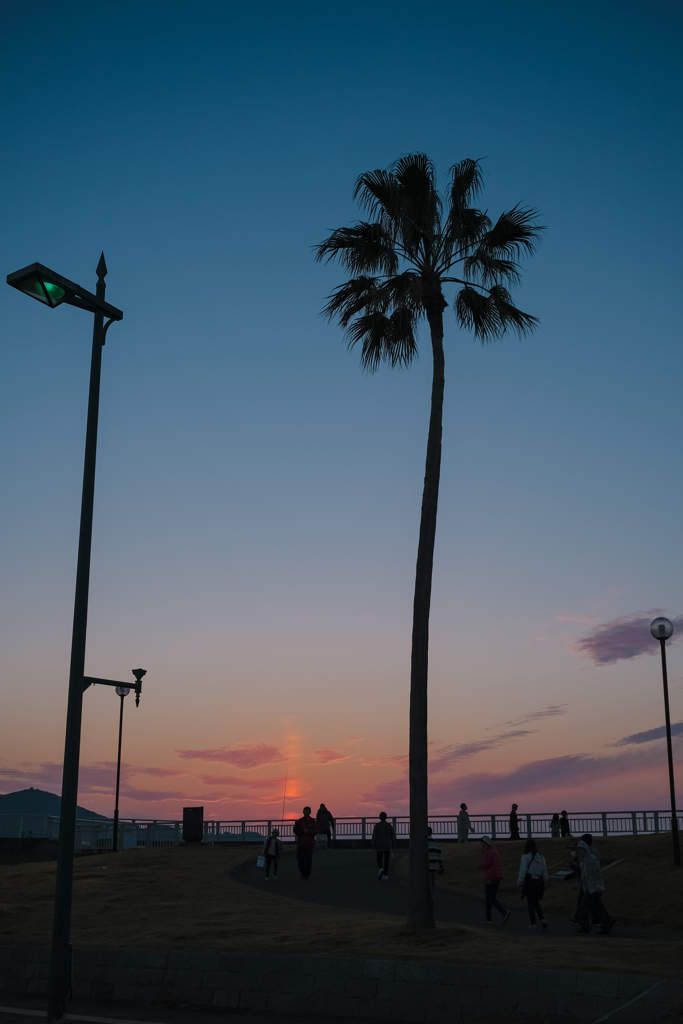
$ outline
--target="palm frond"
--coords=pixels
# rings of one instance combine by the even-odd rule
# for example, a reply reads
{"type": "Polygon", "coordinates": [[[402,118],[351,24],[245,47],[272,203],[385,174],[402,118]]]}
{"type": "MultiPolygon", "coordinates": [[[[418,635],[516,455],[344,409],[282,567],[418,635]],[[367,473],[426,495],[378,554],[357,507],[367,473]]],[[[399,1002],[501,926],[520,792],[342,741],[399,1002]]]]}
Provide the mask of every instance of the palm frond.
{"type": "Polygon", "coordinates": [[[504,212],[492,228],[482,237],[481,248],[494,257],[518,259],[522,253],[531,254],[535,249],[544,227],[535,223],[539,212],[533,208],[523,208],[518,205],[511,210],[504,212]]]}
{"type": "Polygon", "coordinates": [[[513,329],[519,337],[531,333],[540,322],[538,318],[524,312],[514,305],[510,294],[504,286],[499,284],[490,288],[489,295],[496,308],[503,332],[509,329],[513,329]]]}
{"type": "Polygon", "coordinates": [[[512,302],[509,292],[501,285],[497,285],[483,293],[469,286],[463,287],[456,297],[455,309],[458,320],[465,327],[473,330],[474,334],[483,342],[490,341],[503,335],[508,329],[512,329],[520,336],[531,332],[538,323],[538,319],[518,309],[512,302]]]}
{"type": "Polygon", "coordinates": [[[479,243],[482,238],[491,228],[491,222],[486,212],[470,207],[460,208],[452,205],[445,224],[442,261],[445,269],[451,265],[454,258],[461,258],[472,251],[479,243]]]}
{"type": "Polygon", "coordinates": [[[377,170],[360,174],[356,182],[353,196],[358,202],[361,208],[366,210],[372,218],[377,218],[384,225],[388,222],[395,224],[399,219],[401,202],[400,187],[390,170],[377,170]]]}
{"type": "Polygon", "coordinates": [[[451,166],[451,179],[449,197],[451,208],[455,209],[464,210],[469,204],[480,192],[483,186],[483,179],[479,165],[480,161],[467,158],[451,166]]]}
{"type": "Polygon", "coordinates": [[[364,369],[374,372],[384,360],[392,366],[406,365],[414,359],[417,353],[413,330],[413,323],[410,311],[403,309],[394,311],[390,318],[379,312],[371,312],[357,318],[347,330],[350,348],[355,347],[360,342],[362,346],[361,363],[364,369]]]}
{"type": "Polygon", "coordinates": [[[338,319],[342,327],[346,328],[353,318],[364,310],[383,311],[387,308],[386,300],[380,289],[380,283],[374,278],[362,276],[350,280],[337,287],[328,298],[322,314],[330,320],[338,319]]]}
{"type": "Polygon", "coordinates": [[[413,153],[398,159],[392,166],[393,175],[401,188],[400,237],[407,252],[416,257],[420,247],[428,258],[441,231],[440,225],[442,205],[441,198],[436,188],[434,164],[424,153],[413,153]]]}
{"type": "Polygon", "coordinates": [[[463,261],[463,266],[466,276],[470,278],[477,278],[485,285],[493,285],[505,281],[512,283],[518,283],[520,279],[520,273],[518,265],[515,261],[498,258],[493,256],[483,248],[480,247],[463,261]]]}
{"type": "Polygon", "coordinates": [[[394,274],[398,271],[399,261],[393,243],[379,223],[358,222],[351,227],[337,229],[322,243],[315,247],[315,257],[318,262],[328,262],[337,258],[346,269],[355,274],[371,272],[394,274]]]}
{"type": "Polygon", "coordinates": [[[397,308],[404,306],[412,311],[416,317],[424,316],[422,280],[419,275],[413,271],[406,271],[401,274],[388,278],[377,285],[378,293],[384,303],[384,309],[397,308]]]}
{"type": "Polygon", "coordinates": [[[420,250],[432,251],[435,239],[440,234],[441,200],[435,184],[435,173],[433,164],[424,153],[414,153],[400,158],[385,171],[377,170],[360,175],[355,185],[354,198],[380,223],[386,234],[403,248],[405,257],[418,263],[420,250]]]}

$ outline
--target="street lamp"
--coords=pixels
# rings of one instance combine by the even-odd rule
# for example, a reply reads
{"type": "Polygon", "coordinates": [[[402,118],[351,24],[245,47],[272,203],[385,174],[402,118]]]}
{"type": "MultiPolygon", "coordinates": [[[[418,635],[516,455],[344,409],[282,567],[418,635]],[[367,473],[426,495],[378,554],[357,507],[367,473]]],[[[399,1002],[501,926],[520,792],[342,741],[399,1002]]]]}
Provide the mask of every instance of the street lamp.
{"type": "Polygon", "coordinates": [[[82,706],[82,694],[86,685],[84,676],[97,436],[102,351],[109,326],[123,317],[123,312],[104,301],[107,267],[102,253],[97,268],[97,286],[94,294],[36,262],[7,276],[7,283],[52,308],[64,302],[94,313],[94,321],[81,509],[64,755],[56,884],[48,1004],[48,1019],[59,1021],[64,1015],[70,987],[71,967],[70,931],[82,706]]]}
{"type": "Polygon", "coordinates": [[[665,649],[666,640],[672,636],[674,630],[671,621],[664,617],[658,617],[653,620],[650,626],[650,631],[654,639],[659,640],[661,652],[665,713],[671,807],[671,823],[674,861],[674,865],[680,866],[681,862],[678,823],[674,782],[674,775],[670,720],[667,671],[665,649]]]}
{"type": "MultiPolygon", "coordinates": [[[[120,708],[118,742],[117,772],[116,777],[115,807],[113,827],[113,833],[112,852],[118,852],[119,795],[120,785],[121,752],[122,742],[122,729],[123,719],[124,699],[130,692],[130,687],[123,685],[116,685],[116,692],[120,699],[120,708]]],[[[143,669],[132,670],[137,681],[136,690],[136,706],[139,706],[141,682],[142,678],[147,672],[143,669]]]]}

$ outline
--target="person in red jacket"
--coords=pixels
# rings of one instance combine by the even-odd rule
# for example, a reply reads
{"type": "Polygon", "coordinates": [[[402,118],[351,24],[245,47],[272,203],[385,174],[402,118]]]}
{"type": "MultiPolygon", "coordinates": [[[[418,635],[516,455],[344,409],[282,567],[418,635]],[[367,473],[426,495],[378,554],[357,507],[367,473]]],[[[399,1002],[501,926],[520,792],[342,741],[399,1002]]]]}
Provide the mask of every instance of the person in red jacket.
{"type": "Polygon", "coordinates": [[[295,822],[293,829],[296,839],[296,852],[298,865],[302,879],[307,880],[311,875],[313,853],[315,846],[315,838],[317,831],[316,821],[311,815],[311,807],[303,807],[303,816],[295,822]]]}
{"type": "Polygon", "coordinates": [[[508,921],[511,915],[511,911],[507,910],[497,899],[498,888],[503,877],[502,863],[499,853],[492,845],[491,839],[487,836],[481,836],[482,848],[482,857],[479,867],[483,874],[485,889],[485,898],[486,914],[485,923],[492,924],[492,906],[502,915],[504,924],[508,921]]]}

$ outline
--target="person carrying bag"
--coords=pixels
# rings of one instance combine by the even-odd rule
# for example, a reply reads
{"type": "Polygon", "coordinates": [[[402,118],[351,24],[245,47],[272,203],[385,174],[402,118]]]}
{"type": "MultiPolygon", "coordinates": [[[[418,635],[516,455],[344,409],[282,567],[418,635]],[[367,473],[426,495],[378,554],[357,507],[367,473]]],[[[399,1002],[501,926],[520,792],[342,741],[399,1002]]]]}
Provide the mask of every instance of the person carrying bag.
{"type": "Polygon", "coordinates": [[[547,928],[547,923],[544,918],[541,903],[548,878],[548,873],[545,859],[538,851],[536,844],[533,839],[528,839],[525,844],[524,853],[521,859],[517,885],[522,887],[521,898],[526,898],[530,921],[528,930],[537,931],[536,917],[540,922],[541,928],[547,928]]]}

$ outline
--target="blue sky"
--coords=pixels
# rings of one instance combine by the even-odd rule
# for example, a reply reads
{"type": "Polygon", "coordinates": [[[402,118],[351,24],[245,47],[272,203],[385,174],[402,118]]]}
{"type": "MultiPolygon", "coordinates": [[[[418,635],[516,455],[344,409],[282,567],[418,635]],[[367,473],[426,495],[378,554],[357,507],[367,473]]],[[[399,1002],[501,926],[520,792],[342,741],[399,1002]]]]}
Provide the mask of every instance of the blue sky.
{"type": "MultiPolygon", "coordinates": [[[[325,297],[344,274],[313,262],[312,246],[360,215],[351,197],[356,176],[416,150],[429,153],[445,185],[450,164],[467,156],[484,158],[486,206],[493,215],[517,202],[537,206],[548,230],[515,298],[542,322],[534,336],[483,347],[458,331],[448,310],[444,451],[432,620],[431,703],[434,748],[466,750],[439,790],[439,807],[457,806],[481,775],[481,810],[507,802],[509,775],[529,810],[564,803],[667,803],[667,782],[662,738],[653,741],[652,767],[620,783],[611,743],[663,725],[657,661],[642,654],[595,664],[579,643],[601,625],[681,613],[680,447],[681,11],[675,3],[527,4],[393,3],[70,3],[59,10],[40,0],[3,13],[3,273],[39,261],[92,289],[101,249],[109,266],[107,298],[126,314],[110,331],[104,354],[87,671],[117,678],[139,663],[148,668],[142,707],[128,710],[125,754],[131,767],[122,813],[178,817],[183,802],[203,801],[224,816],[240,816],[244,787],[287,770],[300,795],[353,811],[369,793],[401,801],[400,759],[406,754],[410,618],[430,379],[429,351],[411,370],[364,375],[337,328],[319,317],[325,297]],[[204,783],[177,750],[236,750],[243,783],[204,783]],[[564,710],[535,719],[535,732],[486,745],[487,731],[550,707],[564,710]],[[605,757],[583,779],[558,758],[605,757]],[[277,769],[247,761],[263,745],[281,752],[277,769]],[[545,791],[530,782],[536,764],[553,761],[545,791]]],[[[80,309],[47,310],[5,286],[0,292],[3,584],[0,623],[4,688],[2,791],[51,782],[62,752],[91,327],[80,309]]],[[[82,750],[85,806],[107,811],[117,722],[109,693],[87,693],[82,750]]],[[[683,668],[675,642],[670,653],[672,718],[682,720],[683,668]]]]}

